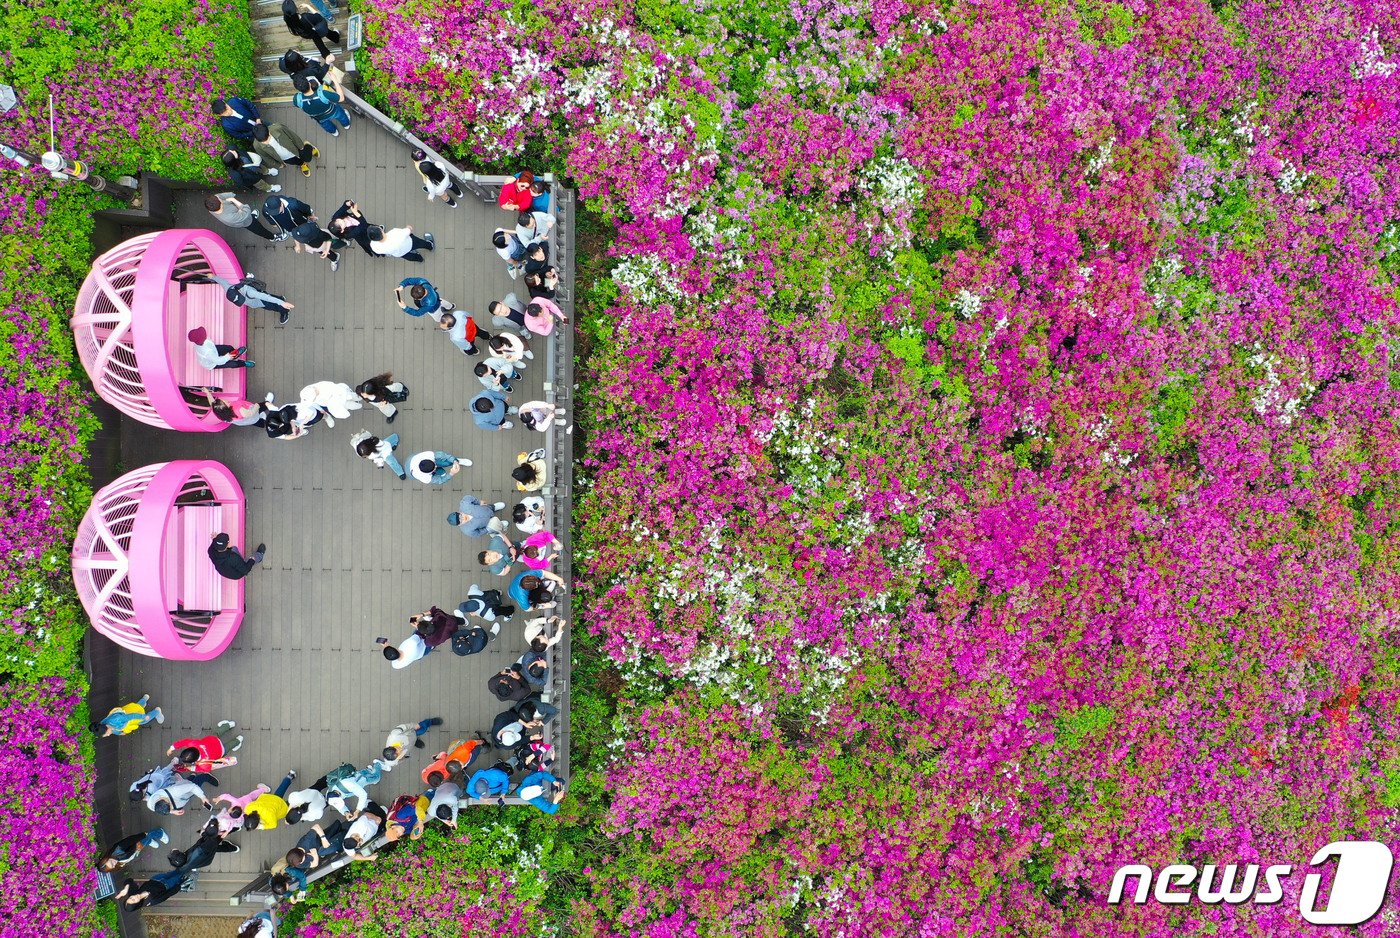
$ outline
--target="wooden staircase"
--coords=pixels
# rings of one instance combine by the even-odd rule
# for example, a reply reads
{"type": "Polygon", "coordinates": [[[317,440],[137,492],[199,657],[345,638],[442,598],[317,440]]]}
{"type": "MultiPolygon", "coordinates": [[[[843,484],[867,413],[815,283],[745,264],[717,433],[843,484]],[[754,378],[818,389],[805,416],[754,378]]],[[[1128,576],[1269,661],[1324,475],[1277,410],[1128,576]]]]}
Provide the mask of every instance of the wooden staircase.
{"type": "Polygon", "coordinates": [[[261,905],[255,904],[231,905],[230,897],[247,885],[253,877],[249,874],[217,873],[205,869],[200,871],[199,880],[194,890],[178,894],[150,912],[156,915],[237,917],[241,920],[262,909],[261,905]]]}
{"type": "MultiPolygon", "coordinates": [[[[294,48],[309,57],[320,58],[314,43],[292,36],[287,29],[281,14],[281,0],[249,0],[251,25],[256,43],[255,62],[256,84],[255,101],[262,103],[290,102],[294,93],[290,78],[278,69],[277,61],[289,49],[294,48]]],[[[330,27],[341,32],[342,43],[330,45],[336,55],[336,65],[349,72],[350,56],[343,50],[347,31],[346,26],[349,15],[348,0],[339,0],[339,6],[330,5],[335,17],[330,27]]]]}

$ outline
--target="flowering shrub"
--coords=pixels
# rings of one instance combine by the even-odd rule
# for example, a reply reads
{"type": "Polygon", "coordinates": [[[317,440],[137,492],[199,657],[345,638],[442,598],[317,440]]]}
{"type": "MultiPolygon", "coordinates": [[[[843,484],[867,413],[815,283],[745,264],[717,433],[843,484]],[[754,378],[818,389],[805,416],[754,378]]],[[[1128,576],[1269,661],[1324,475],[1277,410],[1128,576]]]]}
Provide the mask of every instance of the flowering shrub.
{"type": "MultiPolygon", "coordinates": [[[[92,858],[96,851],[91,825],[91,754],[81,698],[86,688],[77,657],[87,620],[71,589],[68,553],[75,527],[92,496],[82,458],[98,421],[89,411],[66,320],[92,256],[92,210],[112,205],[79,183],[55,184],[42,173],[7,162],[0,184],[0,517],[0,619],[0,677],[3,681],[6,802],[0,810],[0,889],[6,896],[6,920],[19,934],[102,935],[94,917],[92,858]]],[[[143,170],[193,179],[211,178],[211,152],[221,145],[210,129],[207,98],[252,85],[252,42],[245,5],[226,0],[191,3],[148,0],[133,3],[0,0],[6,42],[0,50],[0,76],[16,89],[20,106],[0,118],[0,139],[21,149],[48,150],[48,93],[54,94],[58,150],[91,162],[103,174],[143,170]]]]}
{"type": "MultiPolygon", "coordinates": [[[[1387,839],[1400,809],[1400,686],[1393,652],[1400,596],[1396,339],[1400,224],[1393,142],[1400,131],[1400,5],[1349,0],[1050,0],[793,2],[457,2],[453,16],[491,22],[497,59],[404,63],[392,50],[449,22],[441,5],[372,0],[366,11],[376,77],[404,101],[477,86],[534,105],[523,120],[444,93],[458,129],[424,118],[437,141],[474,160],[535,160],[575,179],[592,209],[615,222],[610,279],[584,292],[589,406],[579,543],[590,642],[616,667],[598,675],[619,700],[613,728],[577,764],[592,794],[569,836],[589,866],[567,886],[570,927],[584,935],[1048,935],[1305,934],[1294,876],[1280,905],[1106,905],[1113,870],[1126,863],[1304,863],[1322,843],[1342,837],[1387,839]],[[495,61],[537,62],[522,84],[495,61]]],[[[1390,905],[1358,934],[1394,931],[1390,905]]]]}
{"type": "Polygon", "coordinates": [[[548,882],[543,866],[550,860],[551,841],[526,841],[513,827],[471,810],[463,813],[461,829],[454,833],[433,822],[421,842],[397,848],[400,855],[374,863],[354,864],[333,893],[319,887],[312,890],[305,905],[296,909],[296,935],[306,938],[348,934],[362,938],[447,938],[541,938],[538,905],[548,882]]]}

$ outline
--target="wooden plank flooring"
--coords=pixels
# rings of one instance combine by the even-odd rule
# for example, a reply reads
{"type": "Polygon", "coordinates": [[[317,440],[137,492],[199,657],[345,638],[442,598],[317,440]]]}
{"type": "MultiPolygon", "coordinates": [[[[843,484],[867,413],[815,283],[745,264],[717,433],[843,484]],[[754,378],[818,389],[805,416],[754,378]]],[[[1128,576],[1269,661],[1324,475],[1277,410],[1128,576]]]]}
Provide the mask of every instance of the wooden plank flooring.
{"type": "MultiPolygon", "coordinates": [[[[418,771],[451,740],[487,730],[502,707],[485,689],[486,677],[523,654],[522,613],[482,655],[459,659],[444,648],[404,670],[393,671],[374,645],[375,636],[405,637],[408,616],[435,604],[451,610],[474,582],[504,590],[508,581],[481,570],[475,556],[485,542],[465,539],[444,520],[465,492],[514,505],[519,496],[509,475],[518,453],[545,444],[546,435],[516,427],[496,433],[476,429],[467,402],[481,387],[470,370],[478,360],[459,353],[428,318],[414,319],[397,310],[392,290],[405,276],[425,276],[489,331],[488,302],[516,289],[488,240],[494,228],[512,223],[506,213],[467,196],[457,209],[427,202],[404,146],[363,118],[335,139],[288,105],[263,109],[319,146],[322,158],[309,180],[290,166],[276,181],[314,207],[323,225],[345,198],[354,198],[372,222],[436,233],[438,248],[421,264],[367,257],[354,243],[345,248],[339,273],[282,243],[269,243],[214,223],[200,205],[204,192],[180,193],[176,222],[187,227],[212,227],[231,244],[244,266],[297,305],[289,325],[278,325],[274,313],[249,312],[250,400],[273,390],[279,402],[296,400],[303,385],[326,379],[352,384],[389,369],[412,390],[392,428],[370,406],[296,441],[269,440],[260,428],[232,428],[216,434],[184,434],[124,423],[123,469],[178,458],[216,458],[234,470],[247,496],[248,545],[267,542],[267,560],[248,579],[246,618],[232,647],[212,663],[177,663],[121,653],[119,685],[124,700],[149,692],[168,718],[125,739],[98,743],[119,748],[120,788],[161,760],[166,746],[176,738],[203,733],[224,718],[235,719],[247,738],[237,766],[217,773],[224,789],[241,795],[259,782],[275,786],[288,768],[299,770],[298,788],[344,760],[364,765],[377,754],[393,725],[440,714],[447,722],[427,735],[428,744],[373,792],[382,803],[419,785],[418,771]],[[401,435],[400,457],[425,449],[444,449],[475,463],[444,487],[403,481],[355,456],[348,439],[363,426],[380,436],[393,430],[401,435]]],[[[253,875],[291,847],[308,825],[236,836],[242,852],[219,856],[209,872],[253,875]]],[[[510,397],[513,404],[544,398],[545,342],[534,340],[535,356],[510,397]]],[[[205,815],[198,809],[166,822],[174,846],[188,846],[205,815]]],[[[154,814],[126,804],[122,828],[128,832],[157,825],[154,814]]],[[[555,359],[568,363],[573,353],[568,330],[556,336],[555,359]]],[[[168,869],[163,849],[138,865],[138,870],[168,869]]],[[[555,739],[567,740],[567,695],[555,695],[563,713],[555,739]]],[[[540,494],[567,500],[569,480],[540,494]]],[[[573,438],[551,433],[549,440],[567,447],[573,438]]]]}

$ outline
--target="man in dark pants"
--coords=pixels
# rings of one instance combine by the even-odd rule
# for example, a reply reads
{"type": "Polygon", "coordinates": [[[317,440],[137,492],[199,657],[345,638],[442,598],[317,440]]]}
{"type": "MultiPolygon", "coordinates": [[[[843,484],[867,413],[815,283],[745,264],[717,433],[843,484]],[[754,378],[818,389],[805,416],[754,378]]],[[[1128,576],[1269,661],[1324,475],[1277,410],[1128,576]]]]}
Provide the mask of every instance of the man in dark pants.
{"type": "Polygon", "coordinates": [[[263,217],[271,221],[281,230],[283,237],[287,236],[299,226],[315,219],[314,211],[310,205],[291,196],[278,195],[267,199],[263,205],[262,211],[263,217]]]}
{"type": "Polygon", "coordinates": [[[261,123],[259,111],[251,101],[240,97],[232,97],[228,99],[217,98],[211,99],[211,111],[213,115],[219,117],[221,126],[230,136],[243,141],[252,141],[254,133],[254,127],[261,123]]]}
{"type": "Polygon", "coordinates": [[[344,240],[353,240],[359,245],[364,253],[375,258],[381,257],[372,250],[368,234],[371,223],[364,217],[357,204],[348,199],[333,214],[329,227],[332,234],[344,240]]]}
{"type": "Polygon", "coordinates": [[[220,532],[213,537],[208,554],[217,572],[225,578],[235,580],[246,577],[252,570],[255,565],[263,561],[265,554],[266,544],[259,544],[253,556],[247,559],[243,558],[236,546],[230,544],[229,534],[220,532]]]}

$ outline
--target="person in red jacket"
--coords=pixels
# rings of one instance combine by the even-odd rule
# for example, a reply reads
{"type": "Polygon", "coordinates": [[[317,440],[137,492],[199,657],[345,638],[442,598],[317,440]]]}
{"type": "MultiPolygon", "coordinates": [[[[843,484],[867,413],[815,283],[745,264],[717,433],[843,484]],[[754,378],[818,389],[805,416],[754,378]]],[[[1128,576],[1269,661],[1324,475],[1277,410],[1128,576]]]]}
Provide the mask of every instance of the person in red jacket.
{"type": "Polygon", "coordinates": [[[190,773],[208,773],[220,768],[235,765],[238,761],[230,755],[241,747],[244,737],[236,734],[236,725],[231,721],[223,721],[217,725],[215,735],[176,740],[167,750],[167,755],[177,758],[176,771],[190,773]]]}
{"type": "Polygon", "coordinates": [[[534,199],[534,195],[531,190],[531,184],[535,181],[532,171],[526,170],[519,173],[502,187],[498,200],[498,204],[501,209],[517,214],[523,211],[530,211],[534,199]]]}

